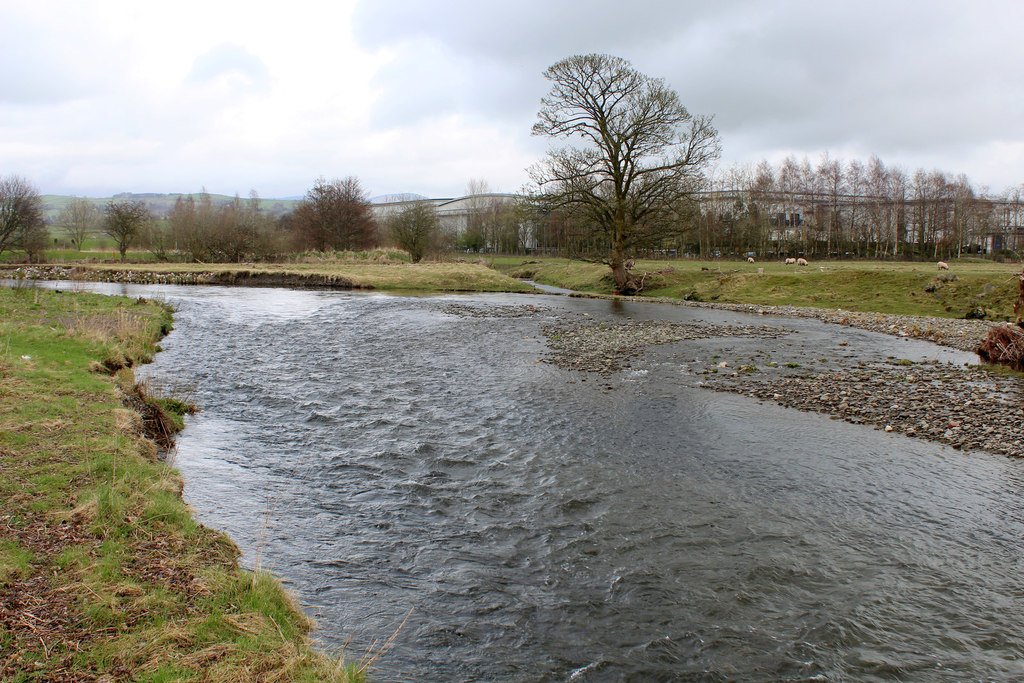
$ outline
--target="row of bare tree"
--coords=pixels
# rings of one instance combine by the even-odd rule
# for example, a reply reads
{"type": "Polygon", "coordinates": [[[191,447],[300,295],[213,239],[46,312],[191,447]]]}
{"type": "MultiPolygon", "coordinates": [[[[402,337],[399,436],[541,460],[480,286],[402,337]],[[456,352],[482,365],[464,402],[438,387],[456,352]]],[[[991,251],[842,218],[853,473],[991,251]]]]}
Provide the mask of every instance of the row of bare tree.
{"type": "Polygon", "coordinates": [[[1020,187],[995,197],[985,188],[974,187],[965,174],[952,175],[939,170],[919,169],[911,174],[897,166],[888,166],[875,155],[867,163],[854,159],[845,163],[826,154],[815,164],[789,157],[775,166],[763,160],[755,166],[735,166],[710,176],[700,196],[699,222],[685,238],[687,248],[701,253],[755,251],[760,253],[829,255],[881,258],[915,257],[922,258],[955,257],[989,248],[1011,248],[1022,224],[1022,200],[1020,187]]]}
{"type": "MultiPolygon", "coordinates": [[[[42,201],[36,188],[25,178],[15,175],[0,178],[0,253],[8,249],[21,249],[30,263],[40,261],[44,250],[49,244],[49,235],[43,215],[42,201]]],[[[101,212],[93,203],[81,199],[74,199],[62,213],[60,220],[64,224],[72,241],[78,246],[98,228],[115,240],[123,261],[127,250],[149,220],[149,212],[142,201],[110,201],[101,212]]]]}
{"type": "MultiPolygon", "coordinates": [[[[147,249],[162,260],[179,258],[200,262],[238,262],[246,260],[271,260],[288,253],[312,251],[340,251],[365,249],[389,242],[409,251],[415,261],[441,246],[438,216],[430,203],[414,204],[390,217],[381,227],[374,219],[369,200],[355,176],[331,181],[319,178],[294,211],[277,219],[261,208],[261,200],[254,190],[246,201],[237,196],[230,202],[216,205],[205,191],[196,196],[180,196],[167,216],[154,216],[142,200],[113,199],[101,208],[87,198],[72,198],[55,221],[78,251],[96,234],[113,239],[123,262],[129,249],[147,249]]],[[[18,175],[0,179],[0,253],[9,249],[24,250],[27,261],[39,261],[50,241],[39,193],[31,183],[18,175]]]]}

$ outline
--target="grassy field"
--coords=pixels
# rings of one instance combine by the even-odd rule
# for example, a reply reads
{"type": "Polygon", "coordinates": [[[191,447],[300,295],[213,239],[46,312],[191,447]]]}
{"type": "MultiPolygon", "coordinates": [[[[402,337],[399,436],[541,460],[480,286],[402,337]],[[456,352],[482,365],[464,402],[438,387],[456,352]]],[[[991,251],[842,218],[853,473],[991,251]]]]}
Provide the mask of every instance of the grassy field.
{"type": "MultiPolygon", "coordinates": [[[[86,241],[84,250],[77,250],[70,248],[68,240],[60,240],[60,247],[45,250],[45,258],[47,263],[54,263],[75,261],[96,262],[107,260],[112,261],[120,259],[114,241],[110,239],[91,239],[86,241]]],[[[0,263],[23,263],[26,257],[24,251],[17,249],[10,249],[0,253],[0,263]]],[[[155,261],[156,257],[148,252],[132,252],[133,260],[150,261],[155,261]]]]}
{"type": "MultiPolygon", "coordinates": [[[[939,271],[933,262],[823,261],[804,266],[784,266],[782,262],[674,260],[638,261],[634,270],[647,274],[641,296],[714,302],[804,306],[958,318],[980,310],[988,320],[1013,320],[1012,306],[1018,295],[1020,265],[977,259],[952,260],[949,271],[939,271]]],[[[405,254],[391,249],[368,252],[300,255],[287,262],[268,264],[215,264],[155,263],[151,254],[139,252],[129,254],[133,263],[96,262],[97,257],[110,256],[103,252],[47,252],[49,263],[81,266],[119,279],[119,273],[217,273],[227,282],[290,285],[289,278],[320,278],[327,285],[395,291],[499,291],[524,292],[532,289],[514,278],[525,278],[582,292],[611,294],[612,283],[608,266],[556,258],[535,258],[519,256],[480,256],[475,262],[445,261],[410,264],[405,254]]]]}
{"type": "Polygon", "coordinates": [[[274,579],[266,574],[245,572],[237,566],[238,551],[227,538],[195,523],[180,496],[182,481],[148,438],[138,413],[125,407],[125,396],[144,406],[156,403],[179,411],[184,406],[170,399],[156,400],[138,391],[130,365],[150,357],[170,321],[168,312],[157,303],[89,294],[0,287],[0,498],[6,502],[0,510],[0,681],[55,680],[350,681],[364,678],[354,667],[327,659],[312,648],[307,636],[309,623],[274,579]]]}
{"type": "MultiPolygon", "coordinates": [[[[960,318],[980,306],[989,320],[1013,320],[1013,304],[1019,291],[1020,264],[1003,264],[981,259],[951,260],[949,271],[939,271],[934,263],[850,261],[813,262],[807,266],[787,266],[779,262],[751,263],[734,261],[638,261],[634,271],[649,273],[642,296],[717,302],[804,306],[960,318]]],[[[520,257],[498,257],[493,265],[515,277],[527,277],[542,283],[586,292],[611,293],[612,283],[608,266],[558,259],[532,259],[520,257]]]]}

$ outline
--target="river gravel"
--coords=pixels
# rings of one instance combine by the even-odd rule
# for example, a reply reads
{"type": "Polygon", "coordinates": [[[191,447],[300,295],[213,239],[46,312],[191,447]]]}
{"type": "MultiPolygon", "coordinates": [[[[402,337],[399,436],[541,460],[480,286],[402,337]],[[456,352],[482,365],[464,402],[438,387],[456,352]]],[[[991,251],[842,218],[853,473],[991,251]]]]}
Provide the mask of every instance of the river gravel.
{"type": "Polygon", "coordinates": [[[991,326],[997,324],[989,321],[849,311],[841,309],[828,309],[787,306],[763,306],[748,304],[713,304],[698,302],[686,302],[690,306],[775,316],[813,318],[832,324],[838,324],[892,335],[922,339],[967,352],[975,352],[991,326]]]}
{"type": "Polygon", "coordinates": [[[799,373],[788,376],[774,368],[742,367],[740,371],[709,373],[700,386],[716,390],[742,394],[800,410],[824,413],[851,423],[872,425],[878,428],[951,445],[956,448],[977,449],[1019,457],[1024,456],[1024,436],[1019,379],[974,367],[962,367],[935,361],[919,364],[901,360],[887,363],[861,364],[855,367],[816,373],[799,373]]]}
{"type": "Polygon", "coordinates": [[[661,321],[634,321],[608,324],[590,321],[581,324],[544,326],[543,333],[547,337],[550,353],[542,360],[566,369],[607,374],[631,367],[633,361],[642,357],[644,347],[714,337],[745,336],[763,338],[775,338],[788,333],[784,330],[766,326],[715,324],[703,322],[677,323],[661,321]]]}
{"type": "MultiPolygon", "coordinates": [[[[918,363],[899,359],[820,371],[805,368],[780,352],[754,363],[737,365],[715,359],[695,366],[701,388],[737,393],[798,410],[818,412],[856,424],[863,424],[965,449],[977,449],[1024,458],[1024,428],[1020,377],[977,366],[961,366],[933,361],[918,363]]],[[[544,360],[563,368],[608,376],[634,365],[646,347],[691,339],[744,336],[775,338],[788,332],[771,327],[649,321],[603,324],[586,321],[552,325],[544,328],[550,352],[544,360]]],[[[964,351],[975,351],[992,322],[788,307],[697,303],[688,305],[757,314],[810,318],[897,336],[923,339],[964,351]]]]}

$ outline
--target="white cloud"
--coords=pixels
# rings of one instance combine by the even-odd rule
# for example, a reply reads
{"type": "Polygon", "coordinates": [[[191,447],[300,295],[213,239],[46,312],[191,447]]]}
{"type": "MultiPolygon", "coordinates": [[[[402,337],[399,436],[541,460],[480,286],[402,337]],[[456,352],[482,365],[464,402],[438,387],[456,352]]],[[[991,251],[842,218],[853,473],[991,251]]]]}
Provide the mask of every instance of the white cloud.
{"type": "Polygon", "coordinates": [[[530,136],[530,127],[547,86],[541,74],[548,65],[570,54],[599,51],[624,56],[643,72],[666,79],[693,112],[716,115],[727,163],[795,155],[881,156],[886,163],[963,172],[995,189],[1024,181],[1024,135],[1018,122],[1024,107],[1024,45],[1016,37],[1024,9],[1010,1],[907,3],[826,3],[805,1],[701,3],[631,2],[628,15],[617,0],[594,0],[583,13],[576,2],[525,0],[513,7],[459,0],[427,4],[412,0],[253,2],[179,2],[172,6],[123,0],[0,2],[0,173],[21,172],[47,192],[190,191],[206,185],[211,191],[246,194],[253,187],[265,196],[302,194],[318,176],[358,175],[375,194],[411,191],[439,195],[459,194],[470,178],[482,177],[503,190],[516,190],[525,180],[524,168],[541,156],[547,142],[530,136]]]}

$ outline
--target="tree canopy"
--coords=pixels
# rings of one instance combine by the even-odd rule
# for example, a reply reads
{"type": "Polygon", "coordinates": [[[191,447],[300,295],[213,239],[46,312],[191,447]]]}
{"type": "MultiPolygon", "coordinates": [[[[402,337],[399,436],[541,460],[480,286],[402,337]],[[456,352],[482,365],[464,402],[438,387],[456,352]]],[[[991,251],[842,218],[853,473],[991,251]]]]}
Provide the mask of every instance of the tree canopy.
{"type": "Polygon", "coordinates": [[[572,223],[589,236],[590,256],[608,264],[612,268],[616,291],[625,293],[637,287],[625,264],[634,249],[655,245],[659,239],[679,231],[679,215],[697,187],[707,166],[720,155],[719,139],[710,117],[691,115],[663,80],[641,74],[626,60],[609,55],[591,54],[568,57],[549,67],[543,75],[552,83],[533,127],[533,134],[569,141],[569,146],[550,150],[546,158],[530,169],[534,198],[544,211],[568,213],[572,223]]]}
{"type": "Polygon", "coordinates": [[[395,244],[409,253],[413,264],[421,261],[423,257],[435,248],[439,230],[439,220],[434,206],[428,202],[417,202],[406,208],[393,214],[386,219],[386,224],[390,235],[395,244]]]}
{"type": "Polygon", "coordinates": [[[362,249],[376,242],[376,228],[369,201],[357,178],[350,176],[343,179],[336,179],[330,182],[320,177],[291,215],[291,229],[301,240],[301,247],[320,251],[333,250],[362,249]]]}
{"type": "Polygon", "coordinates": [[[150,219],[150,214],[145,202],[138,200],[130,200],[128,201],[111,201],[105,206],[104,227],[104,232],[116,241],[122,262],[125,261],[127,250],[140,235],[144,226],[150,219]]]}

